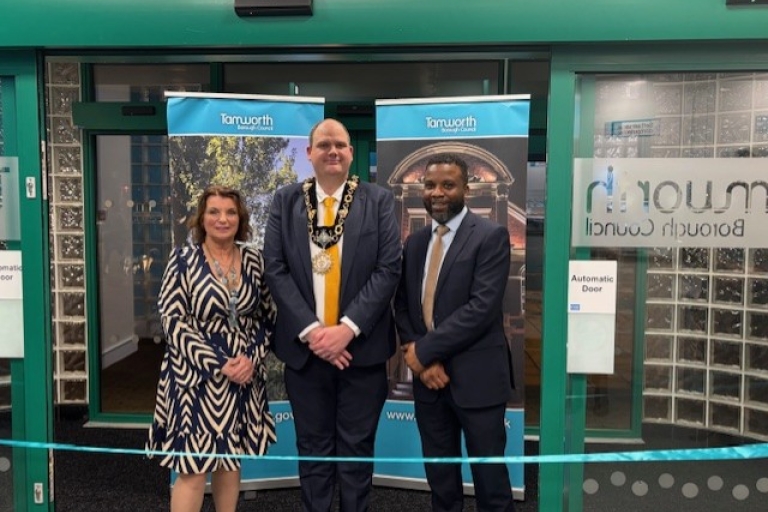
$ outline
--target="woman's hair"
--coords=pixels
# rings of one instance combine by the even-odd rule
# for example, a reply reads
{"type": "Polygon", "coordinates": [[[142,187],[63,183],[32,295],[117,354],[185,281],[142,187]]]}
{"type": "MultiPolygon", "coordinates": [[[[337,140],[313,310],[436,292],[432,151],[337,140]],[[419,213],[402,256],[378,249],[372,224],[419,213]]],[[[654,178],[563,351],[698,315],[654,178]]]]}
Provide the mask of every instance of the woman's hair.
{"type": "Polygon", "coordinates": [[[213,185],[208,187],[200,194],[195,212],[188,222],[188,226],[191,231],[191,236],[193,241],[198,244],[203,243],[206,237],[206,233],[204,227],[204,218],[208,197],[217,196],[232,199],[235,203],[239,219],[237,232],[235,235],[235,241],[245,242],[251,237],[252,229],[250,225],[248,211],[241,193],[234,189],[221,186],[213,185]]]}

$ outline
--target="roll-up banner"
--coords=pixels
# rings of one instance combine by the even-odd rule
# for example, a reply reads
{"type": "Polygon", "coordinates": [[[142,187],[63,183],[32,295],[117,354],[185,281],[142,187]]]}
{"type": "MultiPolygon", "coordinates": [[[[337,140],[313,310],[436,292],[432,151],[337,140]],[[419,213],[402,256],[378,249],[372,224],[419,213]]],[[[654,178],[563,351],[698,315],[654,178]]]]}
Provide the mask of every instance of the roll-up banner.
{"type": "MultiPolygon", "coordinates": [[[[506,284],[504,303],[504,323],[514,362],[515,394],[506,411],[507,441],[506,456],[522,456],[524,452],[524,430],[523,389],[526,222],[526,185],[530,99],[528,95],[471,97],[400,100],[381,100],[376,102],[377,162],[377,182],[392,189],[396,200],[396,213],[404,241],[410,233],[432,222],[422,204],[422,184],[426,162],[434,155],[446,152],[457,153],[468,163],[470,191],[466,199],[467,206],[475,213],[508,227],[511,245],[511,269],[506,284]]],[[[421,450],[414,414],[411,373],[398,352],[389,363],[390,392],[377,434],[376,455],[395,458],[416,456],[421,450]]],[[[427,486],[422,464],[376,463],[375,472],[378,482],[411,487],[427,486]]],[[[514,496],[520,500],[524,495],[524,469],[522,464],[508,464],[514,496]]],[[[472,492],[471,475],[468,464],[463,465],[465,490],[472,492]]]]}
{"type": "MultiPolygon", "coordinates": [[[[184,221],[194,209],[197,196],[208,184],[226,185],[242,191],[250,212],[254,243],[261,247],[271,201],[276,189],[284,185],[301,181],[314,174],[306,155],[309,132],[324,117],[324,98],[290,96],[235,95],[208,93],[167,93],[167,112],[169,143],[169,162],[173,192],[174,244],[179,245],[186,243],[188,232],[184,221]]],[[[271,354],[267,362],[268,370],[267,384],[271,411],[275,417],[278,442],[269,448],[269,455],[286,456],[286,461],[244,459],[242,465],[243,488],[263,488],[298,485],[298,465],[291,457],[297,456],[293,421],[283,383],[282,366],[271,354]]]]}

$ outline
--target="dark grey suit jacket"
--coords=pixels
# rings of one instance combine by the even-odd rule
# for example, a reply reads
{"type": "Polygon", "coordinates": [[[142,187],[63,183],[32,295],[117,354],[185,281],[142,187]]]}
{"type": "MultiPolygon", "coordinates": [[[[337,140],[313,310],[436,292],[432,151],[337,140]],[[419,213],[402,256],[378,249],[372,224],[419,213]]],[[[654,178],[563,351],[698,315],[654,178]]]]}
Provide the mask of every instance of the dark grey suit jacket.
{"type": "MultiPolygon", "coordinates": [[[[360,329],[362,333],[347,346],[354,366],[367,366],[384,362],[395,352],[395,333],[392,315],[391,300],[398,283],[400,272],[401,243],[394,210],[394,200],[391,192],[373,184],[361,182],[356,192],[344,228],[340,304],[340,316],[348,316],[360,329]]],[[[306,210],[301,182],[283,187],[277,191],[273,200],[265,236],[264,254],[267,283],[278,307],[274,351],[278,358],[294,369],[302,369],[311,354],[309,348],[297,338],[300,332],[313,322],[318,321],[315,310],[306,210]]]]}
{"type": "MultiPolygon", "coordinates": [[[[496,405],[510,400],[512,391],[510,356],[503,326],[502,302],[510,266],[510,251],[509,234],[505,227],[468,212],[456,233],[442,264],[437,284],[434,311],[435,330],[428,332],[422,315],[421,293],[428,246],[431,236],[431,225],[412,234],[406,242],[403,255],[403,270],[395,301],[395,314],[398,332],[402,343],[415,342],[416,354],[422,364],[427,366],[437,361],[442,361],[450,378],[449,388],[455,402],[461,407],[474,408],[496,405]]],[[[414,399],[424,401],[435,401],[438,393],[428,389],[419,379],[414,379],[414,399]]]]}

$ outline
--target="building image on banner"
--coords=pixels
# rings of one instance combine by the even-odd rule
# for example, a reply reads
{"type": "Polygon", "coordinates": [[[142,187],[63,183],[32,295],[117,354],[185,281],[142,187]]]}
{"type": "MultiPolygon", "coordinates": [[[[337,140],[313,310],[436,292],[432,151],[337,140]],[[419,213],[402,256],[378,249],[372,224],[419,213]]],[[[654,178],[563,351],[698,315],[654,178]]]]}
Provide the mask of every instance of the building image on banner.
{"type": "MultiPolygon", "coordinates": [[[[422,195],[426,163],[434,156],[445,153],[457,154],[468,164],[468,192],[465,198],[466,206],[475,214],[507,227],[510,238],[510,270],[506,281],[498,284],[506,287],[503,307],[505,332],[512,354],[515,387],[513,397],[507,405],[507,456],[523,456],[524,384],[526,213],[526,189],[528,146],[529,96],[488,96],[476,97],[377,101],[377,183],[390,188],[395,196],[395,211],[403,239],[433,222],[424,206],[422,195]]],[[[388,372],[390,389],[378,436],[385,439],[400,433],[402,447],[392,448],[394,455],[405,455],[407,450],[420,450],[418,443],[409,446],[407,440],[418,437],[415,426],[403,420],[413,416],[413,375],[399,351],[390,359],[388,372]]],[[[419,479],[424,478],[420,467],[381,463],[375,470],[381,481],[388,482],[395,476],[419,479]]],[[[523,464],[508,464],[514,496],[520,500],[524,491],[523,464]]],[[[463,469],[465,491],[472,494],[471,479],[466,463],[463,469]]]]}
{"type": "MultiPolygon", "coordinates": [[[[439,153],[454,153],[459,155],[468,163],[469,191],[465,201],[469,209],[479,215],[506,226],[510,232],[511,264],[504,301],[504,320],[507,337],[512,349],[515,368],[515,395],[510,407],[523,407],[523,364],[525,285],[527,139],[527,137],[493,137],[456,140],[447,138],[443,140],[408,139],[404,140],[379,140],[377,144],[377,182],[392,189],[395,197],[396,212],[404,241],[410,234],[432,222],[422,202],[423,178],[427,161],[439,153]]],[[[411,388],[412,376],[398,352],[390,363],[390,399],[412,399],[411,388]]]]}

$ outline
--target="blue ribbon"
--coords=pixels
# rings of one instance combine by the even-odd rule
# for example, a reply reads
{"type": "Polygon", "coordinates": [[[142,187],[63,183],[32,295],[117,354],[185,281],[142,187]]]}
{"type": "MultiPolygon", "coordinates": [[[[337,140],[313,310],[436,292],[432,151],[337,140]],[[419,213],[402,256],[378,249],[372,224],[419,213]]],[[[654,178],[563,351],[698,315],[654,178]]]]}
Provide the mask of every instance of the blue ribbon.
{"type": "Polygon", "coordinates": [[[192,456],[204,458],[229,458],[268,461],[356,462],[403,463],[468,463],[472,464],[495,463],[505,463],[542,464],[632,462],[671,461],[746,460],[768,458],[768,443],[759,443],[734,447],[695,449],[683,449],[613,452],[607,453],[522,456],[432,458],[416,457],[329,457],[301,456],[198,454],[196,453],[156,451],[140,449],[99,447],[68,444],[21,441],[0,439],[0,446],[7,446],[15,448],[36,449],[147,456],[192,456]]]}

